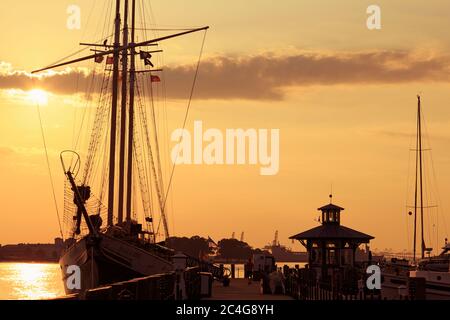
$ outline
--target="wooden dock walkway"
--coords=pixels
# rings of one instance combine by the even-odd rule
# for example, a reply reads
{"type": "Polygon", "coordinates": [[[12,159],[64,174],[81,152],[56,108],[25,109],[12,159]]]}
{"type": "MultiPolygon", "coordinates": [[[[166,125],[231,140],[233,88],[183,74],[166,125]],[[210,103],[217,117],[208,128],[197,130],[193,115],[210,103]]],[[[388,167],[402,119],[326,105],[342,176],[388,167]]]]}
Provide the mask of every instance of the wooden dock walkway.
{"type": "Polygon", "coordinates": [[[294,300],[290,296],[284,295],[261,294],[260,289],[260,282],[253,282],[249,285],[246,279],[231,279],[230,283],[228,287],[224,287],[222,283],[215,280],[212,287],[212,296],[209,298],[204,299],[206,300],[294,300]]]}

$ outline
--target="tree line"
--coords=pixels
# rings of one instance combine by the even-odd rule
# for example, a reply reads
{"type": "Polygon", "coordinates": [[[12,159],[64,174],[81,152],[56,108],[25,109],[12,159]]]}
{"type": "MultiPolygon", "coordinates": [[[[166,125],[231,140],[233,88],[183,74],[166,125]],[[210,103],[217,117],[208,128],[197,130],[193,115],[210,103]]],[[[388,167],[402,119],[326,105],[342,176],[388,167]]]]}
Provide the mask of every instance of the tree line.
{"type": "Polygon", "coordinates": [[[253,255],[253,253],[261,252],[261,250],[252,248],[248,243],[231,238],[227,239],[222,239],[215,244],[209,239],[198,236],[193,236],[191,237],[171,237],[167,239],[165,245],[170,248],[184,253],[187,255],[197,258],[204,258],[213,255],[215,259],[232,260],[246,260],[253,255]]]}

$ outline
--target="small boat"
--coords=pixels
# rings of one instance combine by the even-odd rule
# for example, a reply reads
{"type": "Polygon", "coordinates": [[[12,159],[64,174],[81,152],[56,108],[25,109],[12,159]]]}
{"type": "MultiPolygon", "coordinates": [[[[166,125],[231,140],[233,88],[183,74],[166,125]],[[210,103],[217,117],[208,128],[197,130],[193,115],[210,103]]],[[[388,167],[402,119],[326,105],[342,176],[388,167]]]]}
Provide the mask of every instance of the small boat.
{"type": "Polygon", "coordinates": [[[421,278],[425,279],[425,299],[430,300],[450,300],[450,269],[446,271],[436,271],[422,270],[418,269],[420,270],[410,271],[410,278],[421,278]]]}
{"type": "Polygon", "coordinates": [[[412,278],[421,278],[425,279],[425,296],[427,300],[450,300],[450,252],[450,243],[446,243],[441,254],[437,256],[421,260],[416,270],[410,272],[409,277],[412,278]]]}
{"type": "Polygon", "coordinates": [[[274,257],[276,261],[283,262],[297,262],[302,263],[308,261],[307,252],[296,252],[285,246],[280,244],[278,240],[278,229],[275,233],[274,240],[269,244],[264,247],[264,249],[269,251],[274,257]]]}
{"type": "Polygon", "coordinates": [[[438,256],[434,256],[420,260],[419,263],[418,268],[421,270],[435,271],[442,272],[446,272],[450,267],[450,243],[445,243],[445,246],[441,249],[443,250],[438,256]]]}

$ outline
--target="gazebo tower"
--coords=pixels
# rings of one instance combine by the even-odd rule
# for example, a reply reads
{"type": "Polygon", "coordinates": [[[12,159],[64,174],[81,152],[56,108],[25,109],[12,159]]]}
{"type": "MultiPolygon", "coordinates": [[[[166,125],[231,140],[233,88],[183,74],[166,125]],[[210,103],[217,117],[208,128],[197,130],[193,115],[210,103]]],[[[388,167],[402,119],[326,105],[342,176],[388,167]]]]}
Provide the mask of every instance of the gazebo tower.
{"type": "Polygon", "coordinates": [[[335,272],[347,268],[355,267],[355,254],[357,249],[361,244],[368,243],[374,237],[341,225],[341,212],[345,209],[332,203],[332,195],[330,195],[330,203],[317,209],[321,212],[321,225],[290,237],[290,239],[296,239],[305,247],[308,253],[308,267],[316,270],[318,276],[323,280],[329,277],[335,272]]]}

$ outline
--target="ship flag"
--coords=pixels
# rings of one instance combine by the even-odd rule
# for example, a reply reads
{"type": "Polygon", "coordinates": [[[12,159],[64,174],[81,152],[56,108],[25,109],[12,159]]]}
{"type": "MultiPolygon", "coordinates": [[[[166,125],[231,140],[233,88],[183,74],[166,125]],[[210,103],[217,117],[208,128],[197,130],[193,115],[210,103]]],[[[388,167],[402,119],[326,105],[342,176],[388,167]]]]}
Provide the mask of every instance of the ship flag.
{"type": "Polygon", "coordinates": [[[95,60],[96,63],[102,63],[104,59],[104,56],[96,56],[94,60],[95,60]]]}
{"type": "Polygon", "coordinates": [[[140,54],[140,58],[143,60],[145,65],[150,65],[151,67],[155,67],[154,66],[150,59],[152,58],[152,56],[149,52],[143,51],[141,50],[139,54],[140,54]]]}
{"type": "Polygon", "coordinates": [[[155,75],[151,75],[151,82],[160,82],[161,80],[159,76],[155,75]]]}

